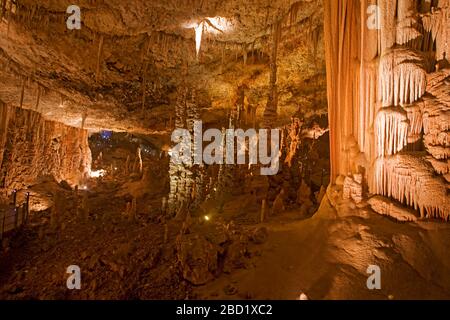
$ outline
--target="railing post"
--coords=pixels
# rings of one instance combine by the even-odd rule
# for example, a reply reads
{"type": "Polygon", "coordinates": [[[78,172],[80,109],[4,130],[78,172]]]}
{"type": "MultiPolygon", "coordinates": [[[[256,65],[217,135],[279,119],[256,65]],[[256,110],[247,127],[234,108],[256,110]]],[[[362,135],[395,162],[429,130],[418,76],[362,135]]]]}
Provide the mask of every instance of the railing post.
{"type": "Polygon", "coordinates": [[[14,188],[13,193],[13,203],[15,209],[16,206],[17,196],[17,192],[14,188]]]}
{"type": "Polygon", "coordinates": [[[29,212],[29,204],[30,196],[30,192],[27,192],[26,195],[26,204],[25,217],[24,224],[26,224],[28,220],[29,212]]]}
{"type": "Polygon", "coordinates": [[[21,208],[21,212],[20,227],[21,228],[23,227],[24,223],[26,208],[26,204],[24,203],[21,208]]]}
{"type": "Polygon", "coordinates": [[[7,211],[4,210],[0,211],[2,214],[1,219],[0,223],[1,221],[0,236],[0,240],[3,240],[4,227],[6,212],[7,211]]]}
{"type": "Polygon", "coordinates": [[[18,225],[19,215],[20,207],[15,207],[14,212],[14,229],[15,231],[18,227],[18,225]]]}

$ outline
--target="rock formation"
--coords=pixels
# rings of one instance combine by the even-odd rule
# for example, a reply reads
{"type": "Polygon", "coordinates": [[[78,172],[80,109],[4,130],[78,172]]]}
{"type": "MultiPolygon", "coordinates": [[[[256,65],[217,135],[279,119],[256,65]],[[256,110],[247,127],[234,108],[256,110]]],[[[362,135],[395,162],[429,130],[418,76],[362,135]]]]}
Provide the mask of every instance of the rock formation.
{"type": "Polygon", "coordinates": [[[88,143],[88,134],[86,130],[67,126],[63,124],[46,120],[38,112],[12,107],[0,102],[0,183],[0,188],[5,189],[9,192],[15,189],[19,190],[40,182],[42,179],[51,178],[59,182],[66,181],[73,185],[79,185],[90,175],[91,161],[91,153],[88,143]]]}
{"type": "MultiPolygon", "coordinates": [[[[382,195],[419,210],[422,216],[437,217],[447,220],[449,216],[448,182],[443,176],[448,172],[446,162],[449,153],[448,134],[448,118],[450,107],[448,84],[450,80],[448,69],[439,68],[439,61],[448,57],[448,21],[450,6],[448,0],[443,0],[433,4],[423,1],[401,0],[394,2],[387,0],[378,1],[380,17],[375,25],[367,9],[377,1],[364,0],[360,3],[345,0],[335,1],[327,0],[325,4],[325,25],[328,80],[328,91],[332,182],[340,175],[350,174],[344,187],[344,196],[349,197],[357,187],[350,179],[353,174],[363,174],[371,194],[382,195]],[[362,161],[357,161],[348,141],[356,141],[357,152],[362,156],[362,161]],[[426,32],[431,32],[431,40],[426,32]],[[338,10],[345,6],[345,11],[338,10]]],[[[390,206],[375,206],[374,210],[381,210],[384,215],[389,211],[390,206]]],[[[357,203],[362,200],[359,194],[357,203]]]]}

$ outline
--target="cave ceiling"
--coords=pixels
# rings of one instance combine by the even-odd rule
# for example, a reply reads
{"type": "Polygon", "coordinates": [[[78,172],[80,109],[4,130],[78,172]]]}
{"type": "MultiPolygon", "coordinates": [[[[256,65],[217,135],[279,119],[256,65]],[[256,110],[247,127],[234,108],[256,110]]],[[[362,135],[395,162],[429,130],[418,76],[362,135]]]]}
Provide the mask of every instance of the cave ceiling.
{"type": "Polygon", "coordinates": [[[299,101],[296,95],[304,83],[319,77],[324,80],[323,46],[313,36],[322,33],[322,1],[263,0],[237,1],[193,1],[189,0],[141,1],[93,1],[79,0],[76,4],[81,8],[81,30],[70,30],[65,26],[69,15],[66,11],[73,1],[42,1],[20,0],[3,10],[0,34],[0,100],[12,105],[39,110],[46,118],[79,127],[85,115],[85,128],[95,131],[102,129],[150,134],[162,134],[166,132],[165,123],[171,119],[177,88],[181,85],[193,87],[200,93],[197,98],[203,109],[205,121],[221,121],[237,87],[244,83],[251,89],[252,103],[264,106],[264,89],[268,87],[271,34],[274,24],[281,21],[282,39],[278,57],[280,104],[281,112],[292,113],[292,106],[312,101],[299,101]],[[194,27],[203,22],[205,26],[199,55],[197,57],[194,27]]]}

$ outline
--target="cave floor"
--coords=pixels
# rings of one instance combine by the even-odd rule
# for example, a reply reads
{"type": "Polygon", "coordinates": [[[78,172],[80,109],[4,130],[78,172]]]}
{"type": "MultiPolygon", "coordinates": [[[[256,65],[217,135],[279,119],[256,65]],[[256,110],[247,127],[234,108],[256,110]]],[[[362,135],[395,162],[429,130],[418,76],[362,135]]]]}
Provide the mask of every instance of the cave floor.
{"type": "Polygon", "coordinates": [[[267,242],[260,247],[261,255],[254,259],[247,269],[241,269],[231,274],[225,275],[206,285],[194,289],[200,298],[213,299],[237,299],[248,298],[260,300],[269,299],[298,299],[303,292],[310,299],[450,299],[450,250],[447,244],[450,239],[450,226],[440,222],[426,222],[414,224],[399,223],[374,214],[339,217],[326,199],[317,213],[311,218],[298,221],[296,212],[287,212],[266,224],[270,235],[267,242]],[[381,290],[369,290],[366,283],[369,276],[367,269],[369,265],[378,265],[381,269],[381,290]],[[226,295],[230,285],[235,288],[236,295],[226,295]]]}
{"type": "MultiPolygon", "coordinates": [[[[195,285],[183,278],[177,256],[177,247],[184,224],[176,220],[167,222],[167,239],[165,239],[165,224],[156,213],[163,194],[146,195],[142,206],[138,206],[138,216],[132,221],[123,215],[127,200],[120,195],[120,187],[106,184],[98,186],[88,193],[90,213],[88,220],[76,216],[71,209],[66,210],[54,228],[46,211],[34,214],[25,230],[4,243],[3,253],[0,259],[0,299],[297,299],[302,292],[312,299],[450,299],[450,256],[448,246],[450,242],[450,225],[438,222],[399,223],[368,212],[338,216],[325,197],[318,212],[311,218],[301,219],[296,211],[289,211],[272,217],[262,225],[247,220],[234,222],[235,228],[240,235],[250,234],[256,228],[265,227],[269,233],[264,243],[246,243],[246,253],[238,267],[224,268],[205,284],[195,285]],[[82,290],[66,289],[66,268],[71,265],[79,265],[82,273],[82,290]],[[369,265],[378,265],[381,270],[381,290],[368,290],[366,284],[369,275],[366,271],[369,265]]],[[[218,217],[217,222],[213,221],[189,228],[189,237],[215,232],[215,227],[230,223],[218,217]]],[[[66,191],[67,209],[72,200],[66,191]]]]}

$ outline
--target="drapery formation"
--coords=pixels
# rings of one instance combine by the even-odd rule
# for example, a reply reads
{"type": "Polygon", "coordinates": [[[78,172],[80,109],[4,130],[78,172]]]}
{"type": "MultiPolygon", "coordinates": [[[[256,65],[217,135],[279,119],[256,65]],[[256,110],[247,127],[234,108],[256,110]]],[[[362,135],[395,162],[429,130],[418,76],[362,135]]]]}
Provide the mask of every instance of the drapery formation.
{"type": "Polygon", "coordinates": [[[370,194],[379,194],[419,210],[422,216],[449,218],[450,204],[448,193],[450,166],[449,162],[450,146],[448,127],[450,116],[450,70],[448,61],[450,36],[450,0],[326,0],[324,6],[330,136],[331,162],[331,178],[334,183],[339,176],[349,176],[363,173],[370,194]]]}

